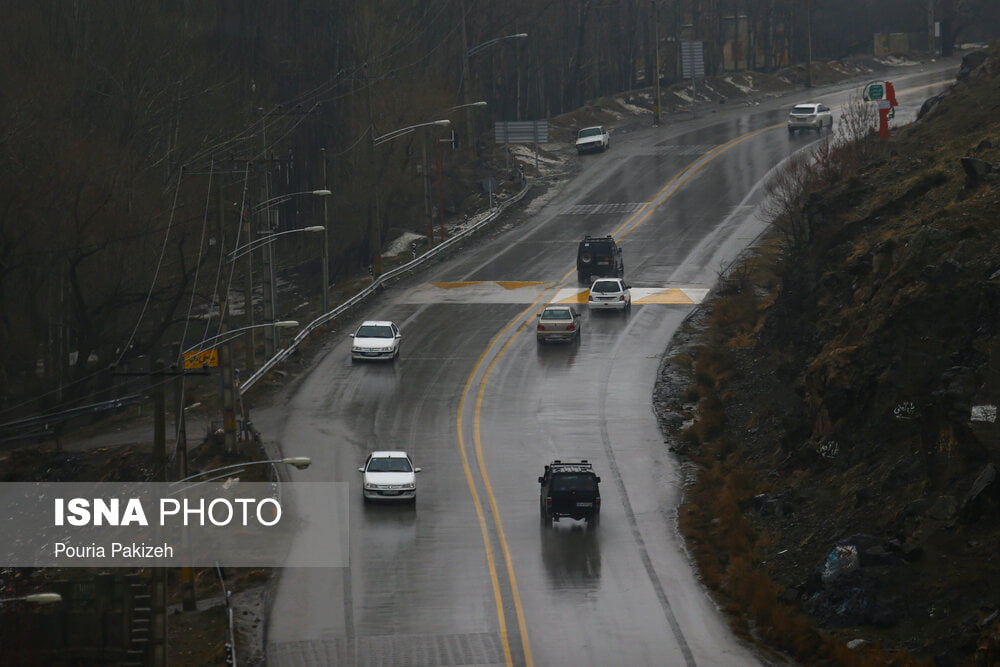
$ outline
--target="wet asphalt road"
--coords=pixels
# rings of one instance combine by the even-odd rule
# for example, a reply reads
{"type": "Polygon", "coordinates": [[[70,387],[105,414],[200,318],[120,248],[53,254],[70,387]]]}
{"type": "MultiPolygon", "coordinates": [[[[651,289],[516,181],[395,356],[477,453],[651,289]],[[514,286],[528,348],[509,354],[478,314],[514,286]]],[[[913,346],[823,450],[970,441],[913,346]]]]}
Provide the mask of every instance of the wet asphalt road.
{"type": "MultiPolygon", "coordinates": [[[[350,483],[350,568],[284,570],[272,607],[267,650],[270,665],[744,665],[764,662],[736,640],[698,582],[674,528],[683,472],[664,444],[649,402],[657,369],[670,337],[730,261],[764,229],[758,212],[765,176],[792,153],[815,146],[817,134],[788,135],[784,123],[789,106],[808,97],[837,108],[858,88],[852,86],[741,109],[733,108],[613,136],[611,150],[582,157],[583,172],[500,223],[490,238],[472,242],[459,255],[389,289],[357,316],[361,319],[392,319],[403,329],[402,354],[396,364],[350,363],[348,329],[332,335],[323,355],[284,410],[286,419],[280,438],[285,454],[312,456],[311,468],[290,473],[292,481],[334,481],[350,483]],[[575,247],[584,234],[615,236],[623,246],[626,276],[635,292],[631,314],[588,313],[584,302],[580,343],[539,346],[534,339],[534,314],[552,300],[575,302],[586,289],[575,281],[575,247]],[[603,509],[599,527],[566,519],[547,527],[539,521],[537,476],[552,458],[589,458],[602,478],[603,509]],[[372,449],[406,449],[420,467],[416,507],[364,505],[358,467],[372,449]]],[[[954,79],[956,61],[930,72],[907,69],[893,74],[902,119],[911,118],[922,101],[954,79]]]]}

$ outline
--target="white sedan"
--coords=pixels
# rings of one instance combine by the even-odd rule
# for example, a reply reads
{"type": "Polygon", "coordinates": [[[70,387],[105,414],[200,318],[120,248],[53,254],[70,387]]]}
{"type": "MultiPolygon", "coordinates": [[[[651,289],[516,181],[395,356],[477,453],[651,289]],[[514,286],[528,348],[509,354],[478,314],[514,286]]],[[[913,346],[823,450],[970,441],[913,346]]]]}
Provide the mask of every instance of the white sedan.
{"type": "Polygon", "coordinates": [[[590,311],[605,310],[616,310],[627,313],[631,308],[631,296],[630,287],[622,278],[598,278],[592,285],[588,297],[588,307],[590,311]]]}
{"type": "Polygon", "coordinates": [[[401,501],[416,502],[415,474],[422,469],[414,467],[406,451],[373,451],[367,459],[364,466],[357,468],[363,475],[363,496],[365,501],[381,500],[388,501],[401,501]]]}
{"type": "Polygon", "coordinates": [[[399,354],[401,334],[397,326],[392,321],[365,321],[352,336],[351,356],[352,360],[371,360],[380,359],[395,360],[399,354]]]}

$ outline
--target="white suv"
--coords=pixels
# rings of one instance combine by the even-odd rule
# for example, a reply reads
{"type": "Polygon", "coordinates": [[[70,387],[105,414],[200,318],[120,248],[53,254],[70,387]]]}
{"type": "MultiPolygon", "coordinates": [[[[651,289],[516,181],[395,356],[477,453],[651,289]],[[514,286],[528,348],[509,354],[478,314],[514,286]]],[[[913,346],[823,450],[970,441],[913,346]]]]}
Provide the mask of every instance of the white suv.
{"type": "Polygon", "coordinates": [[[415,474],[422,469],[414,467],[406,451],[373,451],[368,457],[364,466],[357,468],[363,475],[363,497],[366,502],[375,500],[416,502],[415,474]]]}
{"type": "Polygon", "coordinates": [[[812,102],[796,104],[790,112],[787,124],[789,135],[794,134],[796,130],[804,130],[808,129],[819,132],[825,127],[832,129],[833,125],[833,119],[831,110],[823,104],[812,102]]]}

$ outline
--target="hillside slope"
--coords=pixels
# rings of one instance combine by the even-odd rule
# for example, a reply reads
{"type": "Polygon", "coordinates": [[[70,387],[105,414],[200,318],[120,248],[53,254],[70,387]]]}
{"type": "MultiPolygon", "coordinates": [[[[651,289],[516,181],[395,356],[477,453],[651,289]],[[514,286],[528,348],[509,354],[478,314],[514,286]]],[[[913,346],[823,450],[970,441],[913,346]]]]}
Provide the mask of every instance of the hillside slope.
{"type": "Polygon", "coordinates": [[[954,87],[918,121],[882,143],[868,138],[862,147],[824,155],[837,179],[803,193],[794,210],[795,232],[783,225],[724,279],[716,294],[685,328],[662,367],[656,402],[667,439],[681,456],[697,464],[679,520],[704,578],[746,635],[807,664],[998,664],[1000,660],[1000,485],[996,472],[1000,459],[995,407],[1000,397],[1000,52],[969,55],[954,87]]]}

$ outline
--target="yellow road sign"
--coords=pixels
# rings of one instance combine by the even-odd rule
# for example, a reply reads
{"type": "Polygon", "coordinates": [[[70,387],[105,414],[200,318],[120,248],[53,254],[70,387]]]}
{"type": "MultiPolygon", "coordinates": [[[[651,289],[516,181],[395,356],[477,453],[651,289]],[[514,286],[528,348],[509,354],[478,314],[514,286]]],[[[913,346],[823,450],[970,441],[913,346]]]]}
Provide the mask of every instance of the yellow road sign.
{"type": "Polygon", "coordinates": [[[219,357],[217,348],[205,350],[188,352],[184,353],[184,369],[199,369],[206,366],[211,367],[217,367],[219,364],[219,357]]]}

